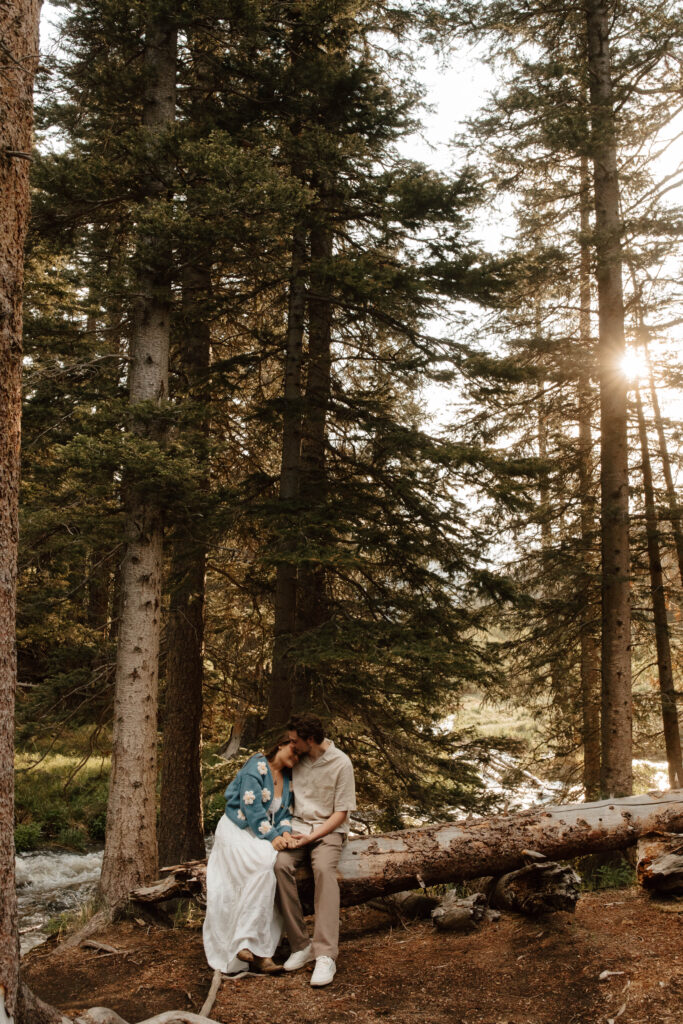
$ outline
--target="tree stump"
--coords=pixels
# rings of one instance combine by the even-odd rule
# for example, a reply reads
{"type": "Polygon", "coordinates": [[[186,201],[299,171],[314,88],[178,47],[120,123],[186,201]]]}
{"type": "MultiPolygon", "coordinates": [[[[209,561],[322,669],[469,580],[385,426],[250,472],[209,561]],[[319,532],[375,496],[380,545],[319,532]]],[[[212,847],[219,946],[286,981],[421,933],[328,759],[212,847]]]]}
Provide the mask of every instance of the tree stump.
{"type": "Polygon", "coordinates": [[[640,838],[637,845],[637,858],[636,873],[639,884],[649,892],[664,895],[683,895],[683,836],[671,833],[651,833],[640,838]]]}
{"type": "Polygon", "coordinates": [[[558,911],[574,912],[579,897],[581,880],[579,875],[571,868],[551,861],[543,861],[530,864],[515,871],[501,876],[496,882],[491,895],[491,905],[500,909],[515,911],[531,916],[558,911]]]}

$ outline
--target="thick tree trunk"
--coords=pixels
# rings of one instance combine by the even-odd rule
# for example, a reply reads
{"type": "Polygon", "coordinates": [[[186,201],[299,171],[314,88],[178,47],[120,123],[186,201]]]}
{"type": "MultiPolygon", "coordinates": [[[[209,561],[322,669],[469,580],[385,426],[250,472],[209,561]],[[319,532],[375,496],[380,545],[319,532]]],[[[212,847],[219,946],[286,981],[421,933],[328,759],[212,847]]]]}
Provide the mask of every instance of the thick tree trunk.
{"type": "MultiPolygon", "coordinates": [[[[107,827],[100,890],[108,904],[113,905],[134,886],[154,877],[157,870],[156,814],[156,774],[158,660],[161,619],[162,511],[146,487],[130,481],[125,487],[127,519],[127,544],[123,562],[121,607],[118,639],[113,734],[112,768],[107,815],[107,827]]],[[[170,255],[165,244],[148,237],[141,240],[136,305],[130,351],[129,398],[132,410],[141,403],[149,404],[161,404],[168,399],[168,365],[170,318],[170,255]]],[[[148,166],[147,195],[152,203],[167,195],[172,171],[158,151],[158,141],[174,123],[177,31],[166,15],[159,15],[147,30],[144,53],[145,93],[143,100],[143,124],[148,136],[148,166]]],[[[134,420],[133,432],[163,443],[163,428],[146,425],[144,416],[134,420]]]]}
{"type": "Polygon", "coordinates": [[[40,4],[37,0],[17,0],[0,4],[0,246],[0,1010],[19,1021],[19,943],[15,881],[14,822],[14,706],[17,670],[15,637],[21,401],[23,252],[29,213],[29,162],[32,145],[33,109],[33,83],[38,61],[38,28],[40,4]]]}
{"type": "Polygon", "coordinates": [[[635,392],[641,453],[644,491],[648,556],[657,656],[663,727],[670,785],[673,789],[683,787],[683,769],[680,734],[673,670],[660,549],[660,542],[651,465],[649,453],[647,432],[640,391],[636,383],[635,392]]]}
{"type": "Polygon", "coordinates": [[[578,384],[579,474],[581,538],[581,590],[583,597],[581,609],[580,640],[580,660],[583,760],[583,781],[586,800],[596,800],[600,794],[600,676],[599,645],[596,633],[596,606],[592,600],[594,568],[593,563],[593,548],[595,540],[595,505],[593,493],[593,451],[590,390],[593,349],[591,332],[590,245],[590,188],[587,159],[583,157],[581,162],[580,201],[580,227],[581,243],[579,277],[580,306],[579,321],[579,334],[581,357],[578,384]]]}
{"type": "MultiPolygon", "coordinates": [[[[501,815],[472,822],[449,823],[364,838],[353,838],[344,845],[338,868],[342,904],[347,906],[425,885],[459,881],[515,871],[527,863],[530,849],[552,860],[561,860],[587,854],[623,849],[636,843],[640,836],[653,831],[683,832],[683,791],[679,790],[656,795],[533,809],[513,815],[501,815]]],[[[152,885],[130,893],[132,899],[151,904],[179,896],[205,897],[205,862],[180,866],[167,877],[152,885]]],[[[311,900],[313,879],[305,868],[296,875],[303,900],[311,900]]]]}
{"type": "MultiPolygon", "coordinates": [[[[186,529],[179,527],[174,535],[170,575],[172,590],[168,625],[159,826],[159,861],[163,866],[204,856],[201,766],[201,730],[203,703],[203,667],[206,546],[201,525],[192,522],[186,529]]],[[[211,291],[211,280],[208,271],[188,265],[183,274],[183,333],[180,343],[180,364],[190,398],[203,410],[210,359],[210,332],[208,320],[202,313],[211,291]]],[[[207,438],[209,424],[207,415],[200,411],[192,440],[196,459],[208,471],[207,438]]],[[[207,475],[202,489],[209,488],[207,475]]]]}
{"type": "Polygon", "coordinates": [[[628,512],[627,381],[621,365],[625,350],[621,234],[615,119],[609,42],[610,16],[605,0],[587,0],[586,7],[592,151],[596,220],[595,229],[596,265],[599,317],[599,357],[601,436],[602,671],[602,746],[601,787],[604,794],[619,796],[632,792],[632,725],[629,531],[628,512]]]}
{"type": "MultiPolygon", "coordinates": [[[[324,513],[327,494],[325,458],[327,416],[330,399],[331,375],[331,351],[332,283],[329,264],[332,254],[332,234],[327,226],[318,224],[311,229],[311,278],[308,303],[309,317],[309,335],[306,391],[303,405],[300,494],[306,545],[310,555],[300,567],[298,579],[296,629],[298,635],[319,629],[327,617],[324,566],[314,553],[327,542],[324,513]]],[[[309,706],[319,671],[308,666],[297,666],[293,696],[293,706],[298,712],[309,706]]]]}
{"type": "Polygon", "coordinates": [[[283,430],[279,498],[282,508],[282,533],[279,544],[274,603],[274,637],[271,682],[266,726],[273,728],[284,725],[291,712],[293,696],[295,666],[289,653],[296,629],[297,569],[295,554],[297,546],[297,505],[299,498],[301,463],[302,358],[306,299],[306,229],[299,224],[293,234],[285,360],[283,430]]]}

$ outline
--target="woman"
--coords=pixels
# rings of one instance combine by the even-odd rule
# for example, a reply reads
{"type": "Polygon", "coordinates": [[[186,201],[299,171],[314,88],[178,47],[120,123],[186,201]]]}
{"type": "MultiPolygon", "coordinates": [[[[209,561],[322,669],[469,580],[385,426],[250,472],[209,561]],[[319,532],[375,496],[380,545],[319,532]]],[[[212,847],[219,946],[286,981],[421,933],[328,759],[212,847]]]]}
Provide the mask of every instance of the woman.
{"type": "Polygon", "coordinates": [[[298,761],[298,754],[286,734],[267,753],[252,755],[225,791],[226,809],[217,827],[215,841],[207,866],[207,908],[203,932],[204,947],[209,966],[228,975],[242,970],[251,962],[262,971],[272,973],[281,970],[271,961],[282,932],[282,918],[275,905],[276,882],[273,868],[277,853],[291,833],[291,770],[298,761]]]}

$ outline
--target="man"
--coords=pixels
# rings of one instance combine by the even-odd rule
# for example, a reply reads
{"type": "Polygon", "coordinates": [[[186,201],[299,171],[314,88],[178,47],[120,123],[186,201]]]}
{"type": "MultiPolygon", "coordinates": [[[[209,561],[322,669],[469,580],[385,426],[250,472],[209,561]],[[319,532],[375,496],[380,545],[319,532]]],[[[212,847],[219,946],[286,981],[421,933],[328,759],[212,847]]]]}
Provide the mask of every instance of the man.
{"type": "Polygon", "coordinates": [[[340,855],[349,830],[348,813],[356,809],[354,773],[350,759],[325,737],[321,720],[311,715],[293,717],[287,726],[290,739],[301,758],[293,770],[294,808],[291,835],[287,849],[279,852],[275,866],[278,897],[292,954],[283,966],[286,971],[295,971],[315,959],[311,985],[319,988],[331,983],[335,974],[338,951],[340,895],[336,872],[340,855]],[[313,941],[309,940],[295,881],[295,870],[310,855],[314,879],[314,897],[315,917],[313,941]]]}

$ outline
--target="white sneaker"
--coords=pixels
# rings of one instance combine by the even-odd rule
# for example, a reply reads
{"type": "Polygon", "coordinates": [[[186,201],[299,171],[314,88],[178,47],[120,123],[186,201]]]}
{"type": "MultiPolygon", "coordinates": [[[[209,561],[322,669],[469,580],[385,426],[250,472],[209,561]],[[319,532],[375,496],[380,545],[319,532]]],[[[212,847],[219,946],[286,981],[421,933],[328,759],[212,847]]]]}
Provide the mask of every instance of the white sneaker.
{"type": "Polygon", "coordinates": [[[293,971],[298,970],[313,959],[312,950],[312,943],[310,943],[303,949],[292,953],[283,965],[285,971],[293,971]]]}
{"type": "Polygon", "coordinates": [[[336,963],[330,956],[321,956],[316,959],[315,966],[310,984],[314,987],[322,987],[329,984],[333,981],[336,971],[336,963]]]}

